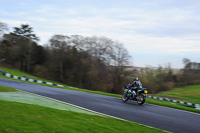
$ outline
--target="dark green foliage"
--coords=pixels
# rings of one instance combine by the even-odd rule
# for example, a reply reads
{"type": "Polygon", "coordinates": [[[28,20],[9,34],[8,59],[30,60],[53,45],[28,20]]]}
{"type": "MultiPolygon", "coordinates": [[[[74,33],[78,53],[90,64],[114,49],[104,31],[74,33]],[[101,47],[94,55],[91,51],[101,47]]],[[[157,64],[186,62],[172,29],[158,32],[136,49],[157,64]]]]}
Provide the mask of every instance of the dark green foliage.
{"type": "Polygon", "coordinates": [[[21,27],[14,27],[14,32],[13,33],[19,36],[22,36],[32,41],[37,41],[40,39],[35,35],[37,34],[33,34],[32,27],[31,27],[27,24],[22,24],[21,27]]]}
{"type": "Polygon", "coordinates": [[[21,70],[29,73],[33,72],[35,64],[42,64],[45,60],[45,54],[42,46],[40,46],[36,43],[22,36],[17,35],[12,33],[8,34],[5,34],[2,42],[0,45],[0,46],[2,49],[0,51],[0,57],[2,60],[3,58],[5,63],[21,70]]]}

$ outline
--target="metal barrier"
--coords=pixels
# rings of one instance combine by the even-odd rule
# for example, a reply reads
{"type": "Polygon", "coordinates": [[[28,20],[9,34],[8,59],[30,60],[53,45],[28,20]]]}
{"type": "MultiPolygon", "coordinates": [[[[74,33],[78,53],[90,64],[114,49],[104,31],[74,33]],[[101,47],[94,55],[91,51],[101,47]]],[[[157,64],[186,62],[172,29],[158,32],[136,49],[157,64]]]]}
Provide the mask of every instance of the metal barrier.
{"type": "Polygon", "coordinates": [[[164,101],[168,101],[176,103],[182,104],[188,107],[194,108],[200,110],[200,105],[198,104],[197,104],[186,102],[174,100],[167,98],[162,98],[150,96],[149,95],[146,97],[150,98],[164,101]]]}
{"type": "Polygon", "coordinates": [[[32,82],[45,84],[50,85],[61,87],[64,87],[64,85],[61,85],[49,82],[39,80],[33,79],[22,77],[17,76],[9,74],[10,73],[4,73],[1,75],[5,75],[4,76],[16,79],[26,81],[32,82]]]}

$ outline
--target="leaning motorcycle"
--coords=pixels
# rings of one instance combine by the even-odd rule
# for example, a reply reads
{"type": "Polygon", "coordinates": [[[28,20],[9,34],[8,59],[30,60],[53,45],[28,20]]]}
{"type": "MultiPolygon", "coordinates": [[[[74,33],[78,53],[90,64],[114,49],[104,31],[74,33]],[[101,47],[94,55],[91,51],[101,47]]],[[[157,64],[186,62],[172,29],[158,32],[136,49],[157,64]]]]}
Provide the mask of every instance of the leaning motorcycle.
{"type": "Polygon", "coordinates": [[[140,105],[144,104],[146,97],[148,92],[146,88],[142,88],[141,86],[136,87],[138,88],[132,89],[127,89],[125,86],[124,91],[124,92],[122,96],[122,100],[125,102],[129,100],[131,100],[138,101],[136,102],[140,105]]]}

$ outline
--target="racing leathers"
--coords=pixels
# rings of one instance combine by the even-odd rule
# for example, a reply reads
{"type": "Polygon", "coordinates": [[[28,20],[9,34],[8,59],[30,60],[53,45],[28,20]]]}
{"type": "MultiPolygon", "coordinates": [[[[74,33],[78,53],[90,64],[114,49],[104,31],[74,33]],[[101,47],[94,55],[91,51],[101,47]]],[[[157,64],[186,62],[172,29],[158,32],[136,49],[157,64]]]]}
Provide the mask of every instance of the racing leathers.
{"type": "Polygon", "coordinates": [[[130,90],[132,91],[130,92],[132,92],[136,95],[137,90],[136,92],[136,90],[140,88],[142,88],[142,82],[141,84],[140,80],[134,80],[133,82],[126,85],[126,88],[130,90]]]}

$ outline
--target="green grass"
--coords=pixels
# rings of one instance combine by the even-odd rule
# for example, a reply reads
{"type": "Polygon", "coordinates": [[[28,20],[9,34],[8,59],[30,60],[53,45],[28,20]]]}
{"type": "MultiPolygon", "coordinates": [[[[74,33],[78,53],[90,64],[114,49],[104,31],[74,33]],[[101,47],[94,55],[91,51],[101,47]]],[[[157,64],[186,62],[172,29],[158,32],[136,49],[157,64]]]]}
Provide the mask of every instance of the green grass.
{"type": "MultiPolygon", "coordinates": [[[[191,108],[182,106],[178,104],[176,104],[172,102],[163,101],[151,99],[147,98],[147,103],[154,104],[162,106],[170,107],[172,108],[179,109],[187,111],[195,112],[196,113],[200,113],[200,111],[196,109],[191,108]]],[[[80,89],[68,86],[64,87],[58,87],[56,86],[56,88],[68,89],[77,91],[81,91],[91,93],[103,95],[110,96],[114,97],[121,98],[122,96],[118,94],[107,93],[98,91],[88,90],[84,89],[80,89]]],[[[185,96],[187,95],[181,94],[182,96],[177,95],[177,97],[185,98],[188,97],[187,102],[198,103],[199,99],[196,99],[196,96],[185,96]],[[193,99],[189,99],[192,97],[193,97],[193,99]]],[[[20,76],[20,74],[21,72],[9,69],[7,69],[0,67],[1,68],[4,70],[5,70],[11,74],[18,76],[20,76]]],[[[16,79],[6,77],[2,75],[0,75],[1,78],[5,78],[9,79],[16,80],[16,79]]],[[[44,80],[42,81],[47,81],[47,80],[35,77],[35,79],[44,80]]],[[[48,85],[44,84],[41,84],[45,86],[55,87],[55,86],[48,85]]],[[[161,95],[164,96],[171,96],[169,95],[165,95],[168,93],[164,92],[166,93],[161,95]]],[[[176,89],[178,90],[180,94],[182,92],[181,89],[176,89]]],[[[159,95],[153,95],[156,96],[162,96],[160,95],[161,93],[157,94],[159,95]]],[[[27,82],[27,81],[18,80],[18,81],[27,82]]],[[[175,90],[171,90],[176,92],[176,90],[175,88],[175,90]]],[[[37,84],[39,83],[35,83],[33,84],[37,84]]],[[[173,94],[171,95],[175,95],[177,94],[173,94]]],[[[198,98],[199,98],[198,94],[197,97],[198,98]]],[[[195,90],[196,91],[199,89],[195,90]]],[[[22,73],[21,75],[23,75],[22,73]]],[[[32,81],[31,83],[33,83],[32,81]]],[[[53,83],[55,83],[54,81],[53,83]]]]}
{"type": "Polygon", "coordinates": [[[186,86],[178,88],[173,89],[169,91],[156,94],[155,96],[162,97],[170,97],[168,98],[173,99],[181,101],[189,102],[193,103],[200,104],[200,85],[194,85],[190,86],[186,86]]]}
{"type": "MultiPolygon", "coordinates": [[[[32,104],[48,107],[57,109],[61,110],[65,110],[77,112],[82,113],[94,115],[98,115],[98,114],[81,109],[73,106],[56,101],[42,97],[41,97],[24,92],[19,91],[15,91],[13,92],[0,92],[0,100],[9,101],[18,102],[23,103],[32,104]]],[[[1,89],[1,85],[0,87],[1,89]]]]}
{"type": "Polygon", "coordinates": [[[160,132],[165,132],[158,129],[148,127],[131,122],[119,120],[112,118],[90,115],[69,111],[65,111],[34,105],[27,104],[14,102],[2,101],[0,99],[0,104],[1,108],[0,113],[0,132],[9,132],[13,133],[18,132],[48,132],[52,133],[57,132],[100,132],[127,132],[148,132],[146,133],[153,132],[151,133],[160,132]]]}
{"type": "MultiPolygon", "coordinates": [[[[9,73],[9,74],[21,77],[32,79],[41,80],[47,82],[49,82],[57,84],[62,84],[54,81],[48,80],[34,76],[31,75],[20,71],[18,70],[11,69],[3,67],[0,67],[0,69],[2,69],[9,73]]],[[[6,77],[2,75],[1,76],[0,74],[0,78],[5,78],[15,80],[12,78],[6,77]]],[[[22,81],[21,79],[20,81],[22,81]]],[[[1,71],[0,73],[1,74],[1,71]]]]}
{"type": "Polygon", "coordinates": [[[37,77],[30,75],[26,73],[20,71],[7,68],[3,67],[0,67],[2,69],[11,74],[16,75],[21,77],[26,76],[28,78],[37,78],[37,77]]]}
{"type": "Polygon", "coordinates": [[[0,92],[7,92],[18,91],[14,89],[9,87],[1,86],[0,87],[0,92]]]}

